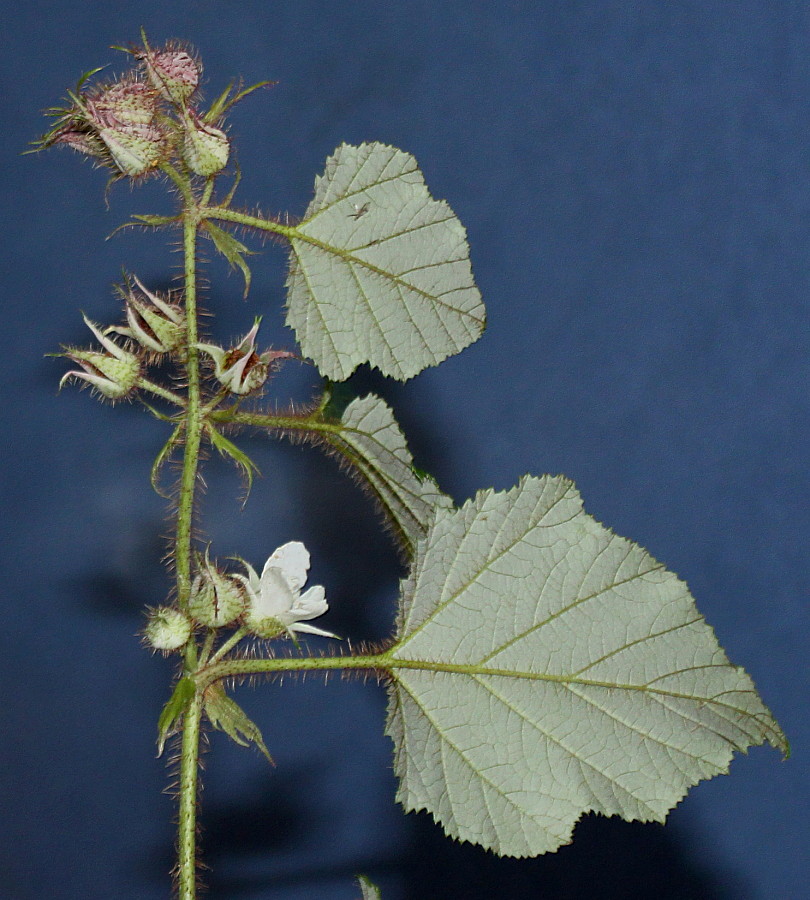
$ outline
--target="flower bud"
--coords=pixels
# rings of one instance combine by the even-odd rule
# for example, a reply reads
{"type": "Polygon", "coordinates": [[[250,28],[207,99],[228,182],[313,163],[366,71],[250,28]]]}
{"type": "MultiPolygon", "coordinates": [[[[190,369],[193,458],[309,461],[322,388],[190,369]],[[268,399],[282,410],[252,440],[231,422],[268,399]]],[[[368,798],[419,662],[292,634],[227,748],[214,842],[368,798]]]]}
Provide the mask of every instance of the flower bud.
{"type": "Polygon", "coordinates": [[[222,130],[204,122],[191,109],[183,116],[184,132],[182,151],[183,158],[191,171],[200,176],[208,177],[220,171],[226,165],[229,155],[229,140],[222,130]]]}
{"type": "Polygon", "coordinates": [[[126,301],[126,312],[128,327],[116,326],[108,328],[106,333],[114,332],[130,338],[148,350],[159,354],[168,353],[176,349],[181,345],[185,331],[185,318],[180,306],[163,299],[157,294],[147,290],[136,276],[132,276],[143,297],[139,296],[129,285],[124,293],[126,301]]]}
{"type": "Polygon", "coordinates": [[[159,96],[156,91],[144,83],[130,78],[116,83],[82,99],[76,98],[76,117],[83,121],[103,144],[110,163],[126,176],[135,177],[158,165],[168,154],[168,134],[163,126],[154,122],[158,110],[159,96]]]}
{"type": "Polygon", "coordinates": [[[166,158],[167,148],[167,136],[158,126],[135,124],[124,126],[99,128],[98,135],[105,145],[115,166],[126,176],[135,177],[143,174],[155,167],[166,158]]]}
{"type": "Polygon", "coordinates": [[[78,152],[91,157],[100,158],[107,156],[107,151],[104,144],[95,133],[75,125],[70,125],[56,131],[48,142],[50,144],[63,144],[78,152]]]}
{"type": "Polygon", "coordinates": [[[84,380],[103,395],[112,400],[120,400],[136,389],[141,373],[142,364],[139,357],[121,347],[103,334],[87,317],[83,316],[85,322],[107,352],[69,348],[64,355],[80,366],[82,370],[72,370],[66,373],[60,381],[60,387],[71,378],[84,380]]]}
{"type": "Polygon", "coordinates": [[[144,83],[133,79],[126,79],[115,83],[88,98],[86,102],[87,114],[98,127],[111,127],[133,125],[149,125],[153,123],[158,107],[159,97],[155,90],[144,83]]]}
{"type": "Polygon", "coordinates": [[[190,615],[199,623],[208,627],[217,628],[230,624],[243,614],[247,605],[247,595],[244,586],[237,580],[220,571],[211,563],[207,555],[192,585],[188,608],[190,615]]]}
{"type": "Polygon", "coordinates": [[[201,67],[188,51],[179,45],[169,43],[166,47],[156,50],[147,47],[139,57],[143,64],[150,82],[165,100],[181,105],[185,104],[198,88],[201,72],[201,67]]]}
{"type": "Polygon", "coordinates": [[[150,611],[150,617],[144,632],[145,639],[155,650],[168,651],[175,650],[185,645],[191,635],[192,625],[187,616],[178,609],[171,607],[159,607],[150,611]]]}
{"type": "Polygon", "coordinates": [[[214,345],[199,343],[196,347],[212,357],[215,367],[215,375],[222,385],[234,393],[244,395],[260,388],[266,382],[272,362],[286,358],[291,358],[295,355],[286,351],[266,351],[260,355],[255,352],[255,342],[261,318],[255,320],[253,327],[237,346],[228,351],[214,345]]]}

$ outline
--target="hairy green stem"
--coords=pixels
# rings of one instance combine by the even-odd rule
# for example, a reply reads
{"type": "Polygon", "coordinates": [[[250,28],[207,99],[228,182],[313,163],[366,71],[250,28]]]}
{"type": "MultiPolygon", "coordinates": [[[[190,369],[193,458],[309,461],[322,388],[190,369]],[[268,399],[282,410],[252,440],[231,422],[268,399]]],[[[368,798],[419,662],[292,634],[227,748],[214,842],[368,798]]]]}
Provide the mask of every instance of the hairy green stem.
{"type": "Polygon", "coordinates": [[[210,658],[209,665],[214,663],[225,655],[249,633],[247,627],[242,626],[235,631],[218,649],[210,658]]]}
{"type": "Polygon", "coordinates": [[[184,207],[191,208],[196,206],[195,199],[190,184],[189,179],[182,174],[168,161],[164,161],[159,167],[169,178],[178,189],[183,199],[184,207]]]}
{"type": "Polygon", "coordinates": [[[285,657],[250,659],[231,659],[211,665],[200,671],[198,678],[198,685],[201,690],[222,678],[290,671],[321,671],[341,669],[366,669],[389,670],[399,663],[388,652],[374,655],[321,657],[285,657]]]}
{"type": "Polygon", "coordinates": [[[347,430],[346,426],[339,422],[330,422],[310,415],[302,417],[290,416],[282,416],[258,413],[244,412],[233,412],[229,410],[213,411],[209,416],[210,420],[231,424],[273,429],[316,431],[329,434],[341,434],[347,430]]]}
{"type": "Polygon", "coordinates": [[[178,406],[183,407],[186,405],[185,399],[169,390],[141,376],[138,383],[139,387],[152,393],[178,406]]]}
{"type": "Polygon", "coordinates": [[[190,589],[192,555],[191,551],[194,501],[202,426],[200,403],[199,357],[197,347],[196,266],[196,236],[198,220],[195,214],[196,210],[186,209],[184,213],[183,243],[185,260],[185,300],[187,331],[186,357],[187,395],[185,438],[184,454],[179,489],[176,532],[175,557],[178,602],[181,608],[186,608],[190,589]]]}
{"type": "Polygon", "coordinates": [[[178,832],[178,900],[196,900],[196,815],[200,726],[202,711],[202,695],[198,692],[187,709],[183,722],[180,768],[178,832]]]}
{"type": "Polygon", "coordinates": [[[274,232],[288,238],[300,233],[292,226],[286,226],[274,221],[251,215],[233,209],[221,207],[207,207],[199,211],[204,218],[217,219],[261,230],[274,232]]]}
{"type": "MultiPolygon", "coordinates": [[[[187,181],[174,170],[167,173],[177,185],[184,199],[183,225],[184,276],[186,323],[185,365],[187,382],[187,399],[185,408],[184,453],[179,485],[174,553],[178,603],[181,609],[187,608],[191,587],[193,518],[202,426],[199,356],[196,345],[198,338],[196,292],[196,241],[199,218],[192,191],[187,181]]],[[[184,717],[182,728],[181,772],[179,792],[178,845],[178,880],[180,900],[194,900],[196,893],[196,825],[197,779],[200,722],[202,705],[201,694],[197,694],[184,717]]],[[[193,639],[186,644],[185,667],[188,673],[197,667],[197,642],[193,639]]]]}

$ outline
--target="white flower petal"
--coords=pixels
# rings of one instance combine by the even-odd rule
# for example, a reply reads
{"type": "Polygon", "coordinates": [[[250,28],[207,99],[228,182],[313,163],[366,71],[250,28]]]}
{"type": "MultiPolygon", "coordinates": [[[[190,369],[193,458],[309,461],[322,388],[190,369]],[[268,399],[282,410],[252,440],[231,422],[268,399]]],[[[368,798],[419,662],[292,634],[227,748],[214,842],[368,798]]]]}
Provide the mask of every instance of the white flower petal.
{"type": "Polygon", "coordinates": [[[310,588],[296,599],[290,611],[294,616],[296,621],[311,619],[319,616],[325,613],[328,609],[328,604],[325,598],[325,592],[323,586],[317,585],[310,588]]]}
{"type": "Polygon", "coordinates": [[[297,592],[302,588],[307,579],[307,574],[310,564],[310,555],[304,544],[298,541],[293,541],[280,546],[270,557],[265,564],[265,571],[272,567],[280,569],[284,574],[290,587],[297,592]]]}
{"type": "Polygon", "coordinates": [[[289,618],[290,611],[297,599],[297,591],[292,590],[282,570],[278,568],[266,566],[262,574],[260,588],[251,599],[252,614],[257,618],[275,617],[284,622],[295,620],[289,618]]]}

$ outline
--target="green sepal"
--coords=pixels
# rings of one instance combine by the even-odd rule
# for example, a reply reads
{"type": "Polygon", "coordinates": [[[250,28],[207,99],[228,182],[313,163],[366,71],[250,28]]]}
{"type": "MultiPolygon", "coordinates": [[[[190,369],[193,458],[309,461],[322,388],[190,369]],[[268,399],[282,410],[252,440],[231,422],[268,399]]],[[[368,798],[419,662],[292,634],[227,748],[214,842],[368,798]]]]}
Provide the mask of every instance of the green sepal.
{"type": "Polygon", "coordinates": [[[256,464],[241,450],[232,442],[211,425],[207,423],[206,432],[212,444],[221,455],[231,457],[235,463],[243,472],[247,481],[247,489],[248,495],[252,486],[253,474],[261,474],[256,464]]]}
{"type": "Polygon", "coordinates": [[[159,485],[159,477],[161,468],[168,458],[175,445],[179,442],[179,435],[182,429],[182,425],[178,425],[172,433],[157,455],[151,468],[150,477],[150,483],[155,492],[161,497],[165,499],[170,499],[170,496],[162,492],[159,485]]]}
{"type": "Polygon", "coordinates": [[[172,216],[152,214],[137,214],[132,217],[136,222],[130,224],[140,224],[157,227],[163,226],[176,223],[180,220],[180,216],[172,216]]]}
{"type": "Polygon", "coordinates": [[[364,875],[358,875],[358,884],[361,890],[361,900],[381,900],[382,897],[380,889],[364,875]]]}
{"type": "Polygon", "coordinates": [[[195,694],[196,688],[194,680],[190,676],[185,676],[178,681],[172,694],[162,711],[158,721],[158,757],[162,755],[166,739],[176,732],[178,723],[188,708],[195,694]]]}
{"type": "Polygon", "coordinates": [[[251,282],[251,272],[244,259],[244,255],[253,255],[251,251],[240,241],[232,235],[207,220],[203,226],[209,234],[216,248],[226,259],[232,267],[240,269],[243,275],[245,283],[244,298],[248,294],[251,282]]]}
{"type": "Polygon", "coordinates": [[[173,423],[177,421],[176,417],[163,413],[141,399],[140,402],[154,417],[162,421],[173,423]]]}
{"type": "Polygon", "coordinates": [[[223,687],[219,683],[209,686],[205,691],[203,700],[205,713],[213,727],[226,733],[239,745],[247,747],[251,744],[255,745],[272,765],[273,761],[263,740],[260,729],[245,713],[242,709],[234,700],[227,696],[223,687]]]}
{"type": "Polygon", "coordinates": [[[267,81],[263,81],[237,92],[233,97],[229,99],[229,95],[234,86],[234,82],[229,83],[225,89],[213,103],[203,117],[204,123],[212,123],[218,120],[229,108],[254,91],[262,87],[275,84],[275,82],[267,81]]]}
{"type": "Polygon", "coordinates": [[[123,223],[115,228],[104,240],[110,240],[119,232],[128,228],[143,227],[152,227],[157,228],[179,223],[179,216],[166,216],[147,214],[142,215],[133,215],[132,220],[123,223]]]}
{"type": "Polygon", "coordinates": [[[225,197],[218,206],[222,208],[227,208],[229,207],[241,179],[241,171],[237,163],[236,165],[233,183],[225,197]]]}

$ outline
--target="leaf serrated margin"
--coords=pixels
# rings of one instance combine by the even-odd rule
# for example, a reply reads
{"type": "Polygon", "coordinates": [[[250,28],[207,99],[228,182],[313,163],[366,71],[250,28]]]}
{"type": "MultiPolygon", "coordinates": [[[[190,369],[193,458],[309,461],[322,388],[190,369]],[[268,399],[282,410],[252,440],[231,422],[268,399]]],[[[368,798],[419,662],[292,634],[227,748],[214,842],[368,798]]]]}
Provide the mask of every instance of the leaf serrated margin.
{"type": "Polygon", "coordinates": [[[591,810],[632,819],[661,821],[696,781],[726,771],[734,752],[766,741],[786,752],[786,740],[742,669],[731,665],[694,605],[685,585],[636,545],[614,535],[584,513],[577,491],[566,479],[526,477],[510,492],[483,491],[457,512],[439,513],[426,540],[420,543],[410,577],[403,583],[398,643],[391,649],[393,681],[389,706],[388,732],[395,744],[395,768],[401,780],[398,797],[408,810],[428,809],[452,836],[477,842],[504,855],[523,856],[552,851],[569,840],[578,817],[591,810]]]}

